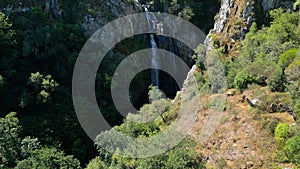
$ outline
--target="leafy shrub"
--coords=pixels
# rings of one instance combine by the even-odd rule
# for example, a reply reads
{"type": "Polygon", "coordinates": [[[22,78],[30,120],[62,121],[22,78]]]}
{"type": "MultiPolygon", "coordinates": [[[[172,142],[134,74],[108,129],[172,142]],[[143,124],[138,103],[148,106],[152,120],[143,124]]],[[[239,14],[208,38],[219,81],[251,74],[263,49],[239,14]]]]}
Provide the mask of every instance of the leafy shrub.
{"type": "Polygon", "coordinates": [[[194,60],[195,58],[196,64],[196,65],[201,71],[205,70],[205,66],[204,65],[206,58],[206,46],[204,45],[199,45],[195,51],[195,55],[191,56],[193,57],[194,60]]]}
{"type": "Polygon", "coordinates": [[[251,74],[244,72],[246,71],[241,71],[240,73],[239,71],[234,79],[234,84],[237,89],[241,90],[246,89],[249,84],[256,83],[258,81],[258,77],[257,79],[256,75],[251,74]]]}
{"type": "Polygon", "coordinates": [[[19,127],[19,121],[17,117],[15,112],[11,112],[3,118],[0,118],[0,168],[7,168],[14,166],[16,161],[20,156],[20,140],[19,135],[21,127],[20,125],[19,127]]]}
{"type": "Polygon", "coordinates": [[[178,16],[186,20],[190,20],[194,15],[194,14],[192,9],[188,7],[184,8],[181,12],[179,12],[178,16]]]}
{"type": "Polygon", "coordinates": [[[206,66],[209,83],[211,93],[224,93],[226,88],[227,88],[227,81],[225,77],[225,68],[222,62],[221,61],[221,56],[222,54],[217,50],[212,50],[207,57],[206,62],[206,66]]]}
{"type": "Polygon", "coordinates": [[[267,78],[266,82],[272,92],[283,92],[285,89],[285,84],[286,82],[285,77],[281,69],[276,69],[272,75],[271,76],[267,78]]]}
{"type": "Polygon", "coordinates": [[[239,72],[240,67],[239,63],[234,60],[235,61],[231,61],[225,62],[225,73],[226,75],[228,88],[232,88],[235,87],[234,83],[234,79],[237,74],[238,70],[239,72]]]}
{"type": "Polygon", "coordinates": [[[295,164],[300,164],[300,135],[298,135],[293,137],[288,140],[287,140],[286,144],[284,148],[284,153],[287,159],[291,162],[295,164]]]}
{"type": "Polygon", "coordinates": [[[101,161],[100,157],[95,157],[97,158],[92,159],[89,163],[85,169],[106,169],[108,168],[104,162],[102,161],[101,161]]]}
{"type": "Polygon", "coordinates": [[[178,13],[179,9],[180,9],[180,5],[178,4],[177,0],[172,0],[170,3],[170,5],[168,11],[170,14],[174,14],[178,13]]]}
{"type": "Polygon", "coordinates": [[[285,69],[285,73],[289,84],[287,87],[289,91],[293,98],[294,99],[295,99],[299,98],[300,94],[300,75],[300,56],[297,56],[291,64],[285,69]]]}
{"type": "Polygon", "coordinates": [[[30,157],[24,160],[18,162],[17,166],[14,168],[19,169],[25,169],[29,168],[33,169],[37,169],[41,168],[46,169],[61,168],[65,168],[80,169],[80,162],[72,156],[65,156],[64,152],[58,150],[54,148],[44,148],[37,150],[33,151],[30,157]]]}
{"type": "Polygon", "coordinates": [[[284,52],[284,53],[279,56],[279,61],[278,61],[281,67],[284,69],[288,67],[288,65],[292,63],[294,59],[300,51],[299,49],[291,49],[284,52]]]}
{"type": "Polygon", "coordinates": [[[179,148],[175,148],[175,149],[168,152],[168,158],[164,163],[164,167],[162,168],[167,169],[172,168],[172,169],[193,168],[198,169],[205,168],[205,163],[204,163],[201,158],[203,158],[193,150],[189,150],[185,148],[181,147],[179,148]]]}
{"type": "Polygon", "coordinates": [[[276,126],[275,131],[275,139],[277,140],[280,147],[283,148],[287,139],[291,136],[290,128],[288,124],[284,123],[280,123],[276,126]]]}
{"type": "Polygon", "coordinates": [[[41,148],[40,142],[39,142],[37,138],[32,138],[29,136],[27,137],[25,137],[21,142],[21,154],[23,158],[28,158],[30,156],[31,152],[35,151],[36,150],[41,148]]]}

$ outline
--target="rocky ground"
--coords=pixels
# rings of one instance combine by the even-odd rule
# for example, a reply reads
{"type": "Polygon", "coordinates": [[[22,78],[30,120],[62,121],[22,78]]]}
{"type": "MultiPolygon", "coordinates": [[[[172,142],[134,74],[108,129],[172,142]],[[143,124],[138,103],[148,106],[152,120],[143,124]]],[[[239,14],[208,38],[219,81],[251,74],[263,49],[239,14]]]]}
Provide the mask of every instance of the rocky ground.
{"type": "MultiPolygon", "coordinates": [[[[205,105],[200,107],[198,123],[194,128],[193,135],[198,141],[198,151],[202,153],[207,161],[207,168],[273,168],[278,165],[276,158],[277,144],[272,131],[275,123],[276,124],[280,121],[292,125],[296,125],[292,117],[287,112],[279,113],[265,113],[256,108],[251,107],[248,103],[242,100],[244,94],[250,95],[254,92],[250,90],[240,94],[236,94],[233,96],[226,96],[226,108],[224,112],[213,112],[205,105]],[[205,119],[216,119],[207,126],[211,127],[211,132],[216,127],[213,125],[217,125],[213,134],[207,139],[200,139],[207,130],[203,129],[205,119]],[[219,117],[221,116],[220,122],[217,122],[219,117]]],[[[211,99],[207,96],[203,96],[202,101],[211,99]]]]}

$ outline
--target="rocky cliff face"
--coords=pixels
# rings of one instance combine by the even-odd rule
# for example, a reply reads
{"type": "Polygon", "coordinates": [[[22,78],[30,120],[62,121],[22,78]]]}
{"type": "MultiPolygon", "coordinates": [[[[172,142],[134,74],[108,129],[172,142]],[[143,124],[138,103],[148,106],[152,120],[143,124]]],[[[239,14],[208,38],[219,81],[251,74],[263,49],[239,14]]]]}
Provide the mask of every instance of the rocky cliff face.
{"type": "MultiPolygon", "coordinates": [[[[87,0],[83,1],[80,1],[76,7],[76,8],[83,10],[79,12],[79,22],[88,37],[90,35],[98,29],[103,26],[110,21],[119,17],[127,15],[138,11],[138,8],[134,5],[130,4],[126,1],[120,0],[87,0]]],[[[30,12],[34,7],[41,6],[45,12],[49,13],[49,17],[53,17],[57,18],[65,16],[66,10],[71,9],[70,5],[72,5],[72,1],[58,0],[34,0],[32,1],[26,0],[18,2],[4,1],[0,4],[1,11],[8,15],[15,13],[23,13],[30,12]]]]}
{"type": "Polygon", "coordinates": [[[89,0],[88,3],[90,6],[90,10],[91,12],[85,15],[83,19],[82,28],[86,31],[87,35],[89,35],[96,31],[98,29],[103,26],[110,21],[119,17],[138,12],[140,9],[134,4],[130,4],[126,2],[128,1],[116,0],[89,0]]]}
{"type": "Polygon", "coordinates": [[[280,7],[288,9],[291,9],[292,10],[293,5],[294,1],[290,0],[260,0],[260,1],[263,11],[265,14],[266,16],[268,13],[268,11],[272,10],[272,9],[280,7]]]}
{"type": "Polygon", "coordinates": [[[230,58],[236,56],[238,48],[252,24],[254,22],[264,23],[264,21],[268,16],[268,12],[273,9],[281,7],[288,9],[292,9],[293,1],[285,0],[230,0],[222,0],[222,4],[218,14],[213,28],[207,37],[205,42],[208,47],[208,50],[211,50],[212,48],[221,49],[222,53],[223,53],[230,58]]]}
{"type": "Polygon", "coordinates": [[[247,1],[228,0],[223,0],[219,13],[216,17],[216,22],[215,20],[214,28],[212,29],[207,37],[205,42],[208,47],[208,50],[211,50],[213,48],[221,48],[223,53],[227,53],[227,54],[235,48],[235,44],[238,44],[245,36],[249,28],[255,19],[254,14],[254,7],[255,3],[254,0],[247,1]]]}

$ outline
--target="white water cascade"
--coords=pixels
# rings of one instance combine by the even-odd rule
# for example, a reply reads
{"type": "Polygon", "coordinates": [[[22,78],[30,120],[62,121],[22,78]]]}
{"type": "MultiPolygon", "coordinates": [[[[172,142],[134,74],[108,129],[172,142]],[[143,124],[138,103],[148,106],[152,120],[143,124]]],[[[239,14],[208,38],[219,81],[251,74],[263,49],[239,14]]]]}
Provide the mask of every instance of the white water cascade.
{"type": "MultiPolygon", "coordinates": [[[[172,38],[169,38],[170,45],[169,43],[170,49],[169,47],[170,54],[173,53],[171,54],[175,54],[174,43],[175,43],[172,38]]],[[[176,69],[177,71],[176,66],[176,65],[174,57],[170,57],[170,65],[172,65],[172,70],[176,75],[176,69]]]]}
{"type": "MultiPolygon", "coordinates": [[[[159,63],[157,55],[156,50],[158,47],[155,41],[154,35],[152,34],[150,34],[150,43],[152,50],[152,59],[151,61],[152,67],[158,67],[159,65],[159,63]]],[[[157,26],[156,22],[157,20],[154,14],[150,15],[151,14],[145,6],[145,10],[148,23],[150,29],[154,30],[153,31],[157,30],[157,26]]],[[[153,69],[151,73],[151,80],[153,85],[159,87],[159,70],[157,69],[153,69]]]]}

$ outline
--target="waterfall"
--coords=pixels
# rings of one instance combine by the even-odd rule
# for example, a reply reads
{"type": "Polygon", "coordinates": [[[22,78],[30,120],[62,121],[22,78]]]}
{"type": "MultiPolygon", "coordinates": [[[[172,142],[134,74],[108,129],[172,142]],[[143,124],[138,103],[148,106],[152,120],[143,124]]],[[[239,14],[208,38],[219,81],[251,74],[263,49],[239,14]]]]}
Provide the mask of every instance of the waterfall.
{"type": "MultiPolygon", "coordinates": [[[[150,37],[150,42],[152,50],[152,57],[151,64],[152,62],[152,67],[158,67],[159,65],[159,64],[156,51],[157,47],[157,45],[154,38],[153,34],[151,34],[150,37]]],[[[158,86],[159,88],[159,70],[157,69],[153,69],[151,73],[151,77],[152,83],[154,86],[158,86]]]]}
{"type": "MultiPolygon", "coordinates": [[[[169,48],[170,54],[173,53],[171,54],[176,54],[175,51],[174,46],[175,44],[173,43],[175,43],[171,37],[169,39],[170,45],[169,43],[170,47],[169,48]]],[[[176,66],[175,59],[172,57],[170,57],[170,65],[172,65],[172,70],[176,75],[176,66]]]]}
{"type": "MultiPolygon", "coordinates": [[[[158,69],[159,63],[157,55],[156,50],[158,47],[155,41],[155,39],[153,34],[150,34],[150,46],[152,49],[152,57],[151,61],[152,67],[157,67],[158,69]]],[[[155,15],[149,15],[151,14],[145,6],[145,10],[148,23],[150,29],[155,30],[153,31],[157,30],[156,19],[155,15]],[[151,25],[150,20],[152,23],[152,28],[151,25]]],[[[151,73],[151,80],[153,85],[159,87],[159,70],[157,69],[153,69],[151,73]]]]}

